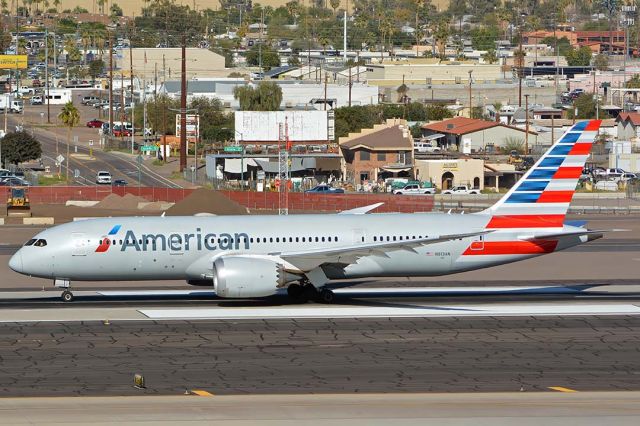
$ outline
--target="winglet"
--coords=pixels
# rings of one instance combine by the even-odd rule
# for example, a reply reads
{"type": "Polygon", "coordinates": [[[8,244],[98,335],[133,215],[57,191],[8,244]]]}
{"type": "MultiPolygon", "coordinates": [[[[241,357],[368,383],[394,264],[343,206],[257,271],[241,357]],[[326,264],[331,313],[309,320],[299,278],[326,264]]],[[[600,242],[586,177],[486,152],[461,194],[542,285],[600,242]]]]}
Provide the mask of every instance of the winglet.
{"type": "Polygon", "coordinates": [[[385,203],[381,202],[380,203],[376,203],[371,205],[360,207],[352,209],[339,212],[338,214],[346,214],[359,215],[368,213],[373,210],[383,205],[385,203]]]}

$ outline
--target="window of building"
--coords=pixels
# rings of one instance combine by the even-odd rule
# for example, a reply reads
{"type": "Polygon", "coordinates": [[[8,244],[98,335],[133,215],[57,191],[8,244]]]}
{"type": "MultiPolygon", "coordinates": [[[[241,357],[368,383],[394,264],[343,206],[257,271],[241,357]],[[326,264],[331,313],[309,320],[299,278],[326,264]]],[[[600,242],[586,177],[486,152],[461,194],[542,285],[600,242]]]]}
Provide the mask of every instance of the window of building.
{"type": "Polygon", "coordinates": [[[360,152],[360,160],[363,161],[369,161],[370,159],[370,152],[368,151],[363,150],[361,151],[360,152]]]}
{"type": "Polygon", "coordinates": [[[386,161],[386,153],[382,152],[378,152],[377,155],[377,160],[380,161],[386,161]]]}

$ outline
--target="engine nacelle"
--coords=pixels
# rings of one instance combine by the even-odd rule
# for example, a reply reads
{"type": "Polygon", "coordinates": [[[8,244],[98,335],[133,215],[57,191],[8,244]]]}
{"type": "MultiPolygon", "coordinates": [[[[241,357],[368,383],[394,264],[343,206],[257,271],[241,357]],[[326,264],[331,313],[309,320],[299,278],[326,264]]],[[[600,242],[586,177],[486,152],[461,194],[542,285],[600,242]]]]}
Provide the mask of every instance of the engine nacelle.
{"type": "Polygon", "coordinates": [[[273,295],[277,292],[278,286],[297,278],[283,271],[282,265],[268,259],[237,256],[216,258],[213,265],[213,284],[216,294],[221,297],[228,298],[261,297],[273,295]]]}

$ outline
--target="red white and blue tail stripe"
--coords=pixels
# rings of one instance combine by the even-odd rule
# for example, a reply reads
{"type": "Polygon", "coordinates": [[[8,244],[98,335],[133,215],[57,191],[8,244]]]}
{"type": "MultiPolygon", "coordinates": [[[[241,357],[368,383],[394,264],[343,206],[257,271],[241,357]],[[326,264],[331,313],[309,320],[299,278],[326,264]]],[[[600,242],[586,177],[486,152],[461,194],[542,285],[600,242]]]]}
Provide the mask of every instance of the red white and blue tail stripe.
{"type": "Polygon", "coordinates": [[[561,228],[571,200],[601,123],[601,119],[575,123],[525,174],[508,193],[489,209],[484,212],[492,215],[486,229],[535,228],[561,228]]]}

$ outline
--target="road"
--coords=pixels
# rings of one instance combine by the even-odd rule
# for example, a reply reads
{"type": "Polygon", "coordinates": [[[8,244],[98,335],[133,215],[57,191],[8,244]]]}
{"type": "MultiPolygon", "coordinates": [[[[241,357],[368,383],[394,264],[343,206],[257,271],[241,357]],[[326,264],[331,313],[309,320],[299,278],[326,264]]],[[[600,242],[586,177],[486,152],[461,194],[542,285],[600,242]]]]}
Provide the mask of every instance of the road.
{"type": "MultiPolygon", "coordinates": [[[[93,149],[90,157],[90,148],[84,143],[78,143],[76,152],[74,145],[70,148],[71,156],[68,164],[70,177],[74,177],[74,170],[79,170],[81,177],[73,179],[76,185],[95,185],[95,178],[98,171],[109,171],[115,179],[124,179],[131,185],[138,185],[138,167],[135,156],[117,152],[105,152],[100,149],[93,149]]],[[[57,155],[61,154],[66,158],[66,129],[57,128],[31,127],[27,124],[24,129],[35,136],[42,144],[44,162],[51,167],[51,170],[56,170],[55,164],[57,155]]],[[[140,169],[140,186],[181,188],[179,184],[158,174],[144,165],[140,169]]],[[[9,121],[12,126],[19,124],[19,116],[10,116],[9,121]]],[[[62,165],[62,174],[65,174],[66,162],[62,165]]],[[[97,144],[99,140],[96,134],[95,143],[97,144]]]]}

